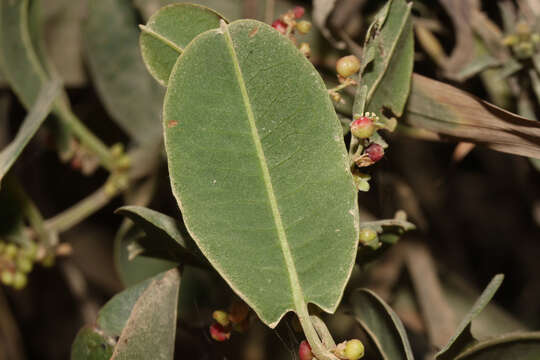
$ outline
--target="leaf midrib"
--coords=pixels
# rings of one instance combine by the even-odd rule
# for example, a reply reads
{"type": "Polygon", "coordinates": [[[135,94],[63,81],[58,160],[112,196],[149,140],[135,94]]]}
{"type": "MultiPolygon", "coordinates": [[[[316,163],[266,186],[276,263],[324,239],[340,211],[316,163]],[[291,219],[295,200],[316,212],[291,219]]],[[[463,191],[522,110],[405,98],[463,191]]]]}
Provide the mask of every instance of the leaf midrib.
{"type": "Polygon", "coordinates": [[[279,243],[284,257],[289,278],[295,308],[299,309],[305,306],[304,301],[304,297],[296,268],[288,242],[284,226],[281,217],[273,187],[270,173],[256,124],[254,115],[242,72],[229,30],[228,25],[222,22],[220,28],[224,33],[226,42],[234,67],[235,73],[241,92],[242,97],[246,110],[252,136],[263,175],[264,182],[271,208],[274,221],[278,234],[279,243]]]}
{"type": "Polygon", "coordinates": [[[139,25],[139,27],[142,31],[159,40],[180,54],[182,54],[183,50],[182,48],[161,34],[155,31],[149,27],[145,25],[139,25]]]}

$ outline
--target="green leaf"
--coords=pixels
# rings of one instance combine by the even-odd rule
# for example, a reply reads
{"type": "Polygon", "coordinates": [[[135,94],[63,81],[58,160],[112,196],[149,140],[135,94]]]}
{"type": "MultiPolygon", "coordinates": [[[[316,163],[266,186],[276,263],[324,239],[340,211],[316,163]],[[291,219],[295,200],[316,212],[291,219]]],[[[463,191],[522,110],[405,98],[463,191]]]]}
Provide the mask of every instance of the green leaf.
{"type": "Polygon", "coordinates": [[[479,314],[491,300],[502,283],[504,275],[498,273],[491,281],[476,302],[470,311],[462,321],[458,327],[454,335],[450,340],[448,344],[436,354],[436,359],[444,360],[451,359],[455,359],[456,356],[466,348],[477,342],[476,341],[471,332],[471,328],[472,320],[479,315],[479,314]]]}
{"type": "Polygon", "coordinates": [[[125,206],[118,209],[116,212],[129,218],[138,226],[143,229],[147,236],[139,239],[138,242],[144,249],[143,255],[152,257],[156,257],[181,263],[203,267],[209,266],[189,235],[184,229],[181,223],[170,217],[153,210],[140,206],[125,206]]]}
{"type": "Polygon", "coordinates": [[[208,30],[218,28],[220,20],[224,18],[221,15],[208,8],[199,5],[189,4],[173,4],[162,8],[150,17],[146,26],[141,26],[140,45],[143,58],[149,72],[161,85],[167,86],[170,74],[176,61],[190,41],[198,35],[208,30]]]}
{"type": "Polygon", "coordinates": [[[357,247],[358,217],[356,193],[350,172],[340,125],[322,80],[311,64],[288,39],[267,25],[257,21],[241,20],[204,33],[191,42],[177,62],[171,75],[164,105],[165,142],[172,188],[182,212],[187,229],[203,253],[226,281],[257,313],[266,324],[273,328],[287,311],[294,310],[306,319],[306,302],[313,302],[327,312],[333,312],[338,305],[351,272],[357,247]],[[256,265],[258,272],[245,272],[256,265]]]}
{"type": "Polygon", "coordinates": [[[506,360],[510,359],[529,360],[536,360],[540,358],[540,332],[525,332],[523,333],[513,333],[505,335],[485,341],[476,344],[453,359],[457,360],[506,360]]]}
{"type": "Polygon", "coordinates": [[[154,280],[142,294],[135,303],[125,326],[120,335],[111,360],[136,360],[157,359],[172,360],[174,356],[174,349],[176,329],[178,298],[180,282],[178,270],[174,269],[167,272],[162,278],[154,280]]]}
{"type": "Polygon", "coordinates": [[[113,339],[108,338],[101,333],[98,329],[88,326],[84,326],[78,333],[71,347],[71,360],[109,360],[112,355],[114,347],[113,348],[114,343],[113,339]]]}
{"type": "Polygon", "coordinates": [[[405,329],[401,321],[392,309],[381,299],[374,293],[367,289],[357,289],[351,296],[351,302],[356,319],[375,344],[383,360],[410,360],[414,359],[405,329]]]}
{"type": "Polygon", "coordinates": [[[99,312],[95,327],[91,328],[85,327],[79,333],[72,346],[72,360],[103,359],[173,359],[180,277],[177,269],[173,269],[133,286],[114,296],[99,312]]]}
{"type": "Polygon", "coordinates": [[[0,152],[0,183],[4,177],[20,154],[46,118],[51,110],[54,101],[59,93],[60,87],[60,83],[57,79],[46,84],[41,90],[37,98],[36,102],[31,108],[19,129],[16,136],[11,143],[0,152]]]}
{"type": "Polygon", "coordinates": [[[138,256],[130,260],[130,253],[129,248],[141,238],[145,236],[143,231],[131,224],[123,223],[118,232],[115,238],[115,263],[116,269],[124,285],[130,286],[163,272],[179,265],[175,262],[152,258],[138,256]]]}
{"type": "Polygon", "coordinates": [[[84,29],[84,36],[87,58],[92,77],[102,101],[114,120],[132,137],[139,143],[151,142],[161,138],[160,115],[164,92],[147,73],[138,49],[138,34],[136,14],[129,0],[115,0],[111,1],[93,0],[89,2],[89,11],[88,20],[84,29]]]}
{"type": "Polygon", "coordinates": [[[2,69],[5,76],[13,90],[26,108],[30,109],[37,99],[42,86],[47,82],[48,76],[33,46],[31,33],[29,31],[29,8],[30,4],[28,0],[16,0],[14,1],[1,1],[0,6],[0,60],[2,69]]]}
{"type": "Polygon", "coordinates": [[[540,122],[527,119],[497,107],[456,88],[438,81],[414,74],[410,96],[407,106],[405,121],[408,125],[432,133],[432,139],[463,141],[470,142],[488,147],[494,150],[536,158],[540,158],[540,122]]]}
{"type": "Polygon", "coordinates": [[[363,69],[360,78],[360,83],[357,88],[358,94],[353,109],[353,114],[360,114],[364,100],[361,91],[363,86],[367,86],[368,90],[365,100],[365,111],[373,112],[384,121],[390,121],[390,117],[402,115],[409,93],[410,89],[414,52],[414,44],[412,24],[412,20],[410,15],[412,3],[408,3],[404,0],[391,0],[380,10],[368,32],[364,49],[363,69]]]}

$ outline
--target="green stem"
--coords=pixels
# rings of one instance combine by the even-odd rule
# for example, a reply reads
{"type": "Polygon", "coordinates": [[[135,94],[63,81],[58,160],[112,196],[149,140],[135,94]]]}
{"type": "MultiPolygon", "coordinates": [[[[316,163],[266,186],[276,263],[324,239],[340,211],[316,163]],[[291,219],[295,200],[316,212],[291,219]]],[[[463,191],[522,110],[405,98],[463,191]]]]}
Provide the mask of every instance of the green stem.
{"type": "Polygon", "coordinates": [[[58,237],[46,229],[44,220],[38,208],[28,195],[20,183],[14,177],[9,177],[9,185],[17,198],[22,205],[22,209],[32,229],[37,233],[38,237],[46,248],[56,246],[58,237]]]}
{"type": "Polygon", "coordinates": [[[302,328],[307,340],[310,345],[312,352],[318,360],[340,360],[328,350],[322,342],[311,320],[306,304],[302,300],[301,304],[296,304],[296,312],[300,322],[302,328]]]}
{"type": "Polygon", "coordinates": [[[73,133],[73,134],[77,136],[83,145],[93,152],[100,160],[102,166],[111,172],[115,169],[115,164],[108,147],[87,128],[63,101],[57,101],[56,105],[54,110],[60,118],[73,133]]]}
{"type": "Polygon", "coordinates": [[[49,231],[62,232],[67,230],[79,223],[103,207],[120,192],[116,190],[111,191],[111,187],[107,183],[93,193],[76,204],[50,219],[45,222],[45,226],[49,231]]]}

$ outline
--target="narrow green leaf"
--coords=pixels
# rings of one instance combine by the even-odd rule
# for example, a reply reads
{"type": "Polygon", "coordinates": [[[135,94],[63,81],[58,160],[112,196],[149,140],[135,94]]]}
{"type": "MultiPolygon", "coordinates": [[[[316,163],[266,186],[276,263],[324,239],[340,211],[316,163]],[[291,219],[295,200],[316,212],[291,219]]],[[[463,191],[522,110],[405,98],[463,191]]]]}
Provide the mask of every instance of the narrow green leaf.
{"type": "Polygon", "coordinates": [[[178,221],[168,216],[153,210],[140,206],[125,206],[118,209],[116,212],[129,218],[137,225],[141,227],[147,236],[138,240],[140,245],[144,248],[143,255],[152,257],[156,257],[175,261],[179,263],[205,267],[208,266],[204,258],[189,235],[178,221]]]}
{"type": "Polygon", "coordinates": [[[208,8],[199,5],[178,3],[170,5],[162,8],[150,17],[146,26],[141,26],[140,45],[143,58],[149,72],[161,85],[167,86],[170,74],[176,61],[190,41],[198,35],[208,30],[218,28],[220,20],[224,18],[221,15],[208,8]]]}
{"type": "Polygon", "coordinates": [[[48,76],[36,52],[33,47],[32,40],[28,27],[29,21],[29,0],[15,0],[13,1],[0,1],[0,61],[5,76],[13,90],[24,105],[28,110],[36,102],[40,90],[47,81],[48,76]]]}
{"type": "Polygon", "coordinates": [[[466,141],[485,146],[498,151],[536,158],[540,158],[540,123],[517,115],[497,107],[456,88],[438,81],[414,74],[410,98],[407,104],[407,112],[404,120],[408,125],[434,133],[435,137],[444,140],[466,141]]]}
{"type": "Polygon", "coordinates": [[[273,328],[288,310],[306,311],[306,302],[313,302],[326,311],[333,312],[338,305],[353,265],[357,247],[358,217],[356,193],[350,172],[340,125],[322,80],[311,64],[288,39],[267,25],[254,20],[241,20],[204,33],[191,42],[177,62],[171,75],[164,105],[165,140],[172,188],[181,210],[188,230],[201,250],[231,287],[254,309],[262,320],[273,328]],[[257,272],[245,272],[255,266],[259,267],[257,272]],[[212,147],[203,151],[203,145],[212,147]]]}
{"type": "Polygon", "coordinates": [[[138,33],[136,15],[130,0],[115,0],[111,1],[93,0],[89,2],[89,11],[88,20],[84,29],[84,34],[86,53],[91,74],[101,99],[107,110],[122,129],[140,143],[151,142],[161,138],[160,115],[164,92],[147,73],[138,49],[138,33]]]}
{"type": "Polygon", "coordinates": [[[71,360],[109,360],[112,355],[114,347],[114,343],[113,339],[110,339],[105,336],[98,329],[88,326],[84,326],[78,333],[71,347],[71,360]]]}
{"type": "Polygon", "coordinates": [[[370,27],[364,48],[363,69],[360,78],[360,84],[357,88],[358,94],[353,109],[353,114],[359,114],[362,110],[362,103],[365,101],[365,111],[374,112],[384,121],[389,121],[391,117],[402,115],[409,93],[410,89],[414,52],[414,44],[412,22],[410,14],[412,5],[404,0],[391,0],[376,15],[374,24],[370,27]],[[361,93],[363,86],[367,86],[368,90],[365,100],[361,93]]]}
{"type": "Polygon", "coordinates": [[[502,283],[504,275],[498,273],[491,281],[476,302],[470,311],[462,321],[458,327],[454,335],[450,340],[448,344],[436,354],[436,359],[441,360],[453,359],[466,348],[477,342],[476,341],[471,332],[471,323],[491,300],[502,283]]]}
{"type": "Polygon", "coordinates": [[[172,360],[174,356],[174,348],[176,329],[177,313],[180,278],[178,270],[174,269],[168,271],[163,277],[153,280],[148,287],[140,296],[135,303],[126,324],[122,330],[113,354],[110,360],[140,360],[155,359],[172,360]]]}
{"type": "Polygon", "coordinates": [[[410,360],[414,359],[405,329],[401,321],[392,309],[381,299],[374,293],[367,289],[357,289],[351,296],[351,303],[353,307],[353,312],[358,322],[367,333],[378,349],[383,360],[410,360]]]}
{"type": "Polygon", "coordinates": [[[540,332],[526,332],[524,333],[513,333],[505,335],[485,341],[476,344],[453,359],[457,360],[506,360],[510,359],[529,360],[535,360],[540,359],[540,332]]]}
{"type": "Polygon", "coordinates": [[[60,92],[60,83],[57,79],[46,84],[41,90],[37,98],[36,102],[31,108],[19,129],[16,136],[11,143],[0,152],[0,182],[4,177],[20,154],[46,118],[51,110],[54,101],[60,92]]]}
{"type": "Polygon", "coordinates": [[[176,267],[178,264],[175,262],[152,258],[139,256],[130,260],[130,247],[137,242],[140,238],[145,236],[144,232],[131,224],[123,223],[115,237],[115,250],[114,248],[115,266],[117,271],[124,285],[131,286],[162,272],[176,267]]]}

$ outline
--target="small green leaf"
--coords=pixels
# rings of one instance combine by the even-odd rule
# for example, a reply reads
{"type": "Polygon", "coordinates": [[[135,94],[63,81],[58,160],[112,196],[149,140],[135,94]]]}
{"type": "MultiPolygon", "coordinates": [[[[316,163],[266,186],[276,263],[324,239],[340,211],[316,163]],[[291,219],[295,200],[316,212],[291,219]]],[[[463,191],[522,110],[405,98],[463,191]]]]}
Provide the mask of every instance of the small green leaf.
{"type": "Polygon", "coordinates": [[[84,326],[78,333],[71,347],[71,360],[109,360],[112,355],[114,347],[114,340],[105,336],[98,329],[88,326],[84,326]]]}
{"type": "Polygon", "coordinates": [[[469,348],[453,359],[456,360],[506,360],[510,359],[529,360],[535,360],[540,359],[540,332],[526,332],[522,333],[513,333],[494,338],[486,341],[480,342],[469,348]]]}
{"type": "Polygon", "coordinates": [[[357,289],[351,296],[351,303],[353,307],[353,312],[358,322],[367,333],[376,346],[383,360],[414,360],[413,356],[406,332],[401,321],[392,309],[381,299],[374,293],[367,289],[357,289]]]}
{"type": "Polygon", "coordinates": [[[161,85],[167,86],[170,74],[174,65],[181,54],[190,41],[198,35],[208,30],[218,28],[220,20],[224,18],[221,15],[208,8],[198,5],[181,3],[183,4],[173,4],[162,8],[152,16],[150,18],[145,26],[141,26],[140,45],[143,58],[149,72],[161,85]]]}
{"type": "Polygon", "coordinates": [[[52,106],[60,91],[60,83],[57,79],[44,85],[39,94],[35,103],[30,110],[19,129],[16,136],[11,143],[0,152],[0,183],[4,177],[20,154],[46,118],[51,110],[52,106]]]}
{"type": "Polygon", "coordinates": [[[95,328],[85,327],[79,333],[72,346],[71,360],[129,359],[134,360],[156,359],[173,360],[174,348],[180,280],[179,273],[175,268],[133,286],[114,296],[99,312],[95,328]]]}
{"type": "Polygon", "coordinates": [[[391,117],[402,115],[409,93],[410,89],[414,52],[414,44],[412,24],[412,20],[410,15],[412,3],[408,3],[404,0],[390,0],[378,13],[368,32],[364,49],[363,68],[360,77],[360,83],[357,89],[357,97],[353,109],[353,113],[358,115],[363,111],[375,112],[384,121],[389,121],[391,117]],[[368,91],[364,98],[363,86],[367,86],[368,91]],[[365,100],[365,111],[362,105],[365,100]]]}
{"type": "Polygon", "coordinates": [[[179,272],[175,269],[167,271],[164,276],[151,282],[147,289],[143,292],[134,305],[128,320],[120,335],[111,360],[140,360],[155,359],[172,360],[174,356],[174,349],[176,330],[178,300],[180,281],[179,272]]]}
{"type": "Polygon", "coordinates": [[[471,332],[471,325],[473,320],[491,300],[502,283],[504,275],[498,273],[491,281],[476,302],[470,311],[462,321],[458,327],[454,335],[450,340],[448,344],[436,354],[436,359],[441,360],[446,360],[455,359],[455,357],[465,349],[475,343],[476,341],[471,332]]]}
{"type": "Polygon", "coordinates": [[[201,250],[220,274],[269,326],[274,327],[288,310],[305,311],[306,303],[313,302],[326,311],[333,312],[338,305],[353,265],[357,247],[358,217],[356,192],[348,164],[341,128],[322,80],[312,65],[289,40],[267,25],[254,20],[241,20],[204,33],[191,42],[177,62],[171,75],[164,105],[165,140],[172,189],[182,211],[186,227],[201,250]],[[247,273],[256,263],[260,271],[247,273]],[[210,145],[210,151],[203,150],[200,144],[210,145]]]}
{"type": "Polygon", "coordinates": [[[138,34],[136,14],[129,0],[115,0],[111,1],[93,0],[89,4],[88,20],[84,29],[84,36],[87,58],[91,74],[101,99],[114,120],[132,137],[139,143],[152,142],[161,139],[160,115],[164,92],[147,73],[138,49],[138,34]]]}
{"type": "Polygon", "coordinates": [[[153,210],[140,206],[125,206],[115,211],[119,214],[124,215],[131,219],[135,224],[141,227],[147,236],[138,240],[139,244],[143,247],[144,251],[142,255],[170,260],[184,264],[193,265],[207,268],[208,264],[185,229],[177,220],[153,210]]]}
{"type": "Polygon", "coordinates": [[[116,269],[124,285],[130,286],[163,272],[179,265],[175,262],[152,258],[138,256],[130,260],[129,253],[129,246],[136,243],[138,239],[145,236],[144,232],[131,224],[123,223],[118,232],[115,238],[115,263],[116,269]]]}

